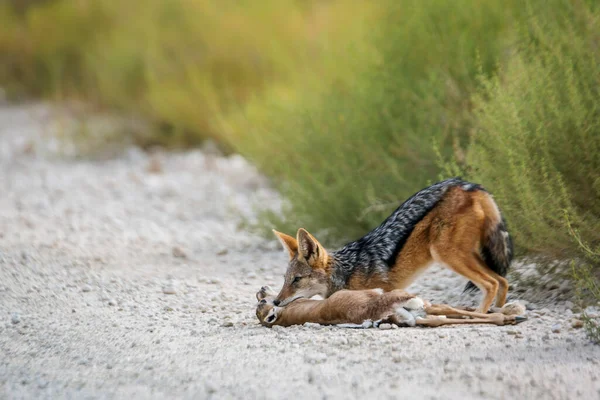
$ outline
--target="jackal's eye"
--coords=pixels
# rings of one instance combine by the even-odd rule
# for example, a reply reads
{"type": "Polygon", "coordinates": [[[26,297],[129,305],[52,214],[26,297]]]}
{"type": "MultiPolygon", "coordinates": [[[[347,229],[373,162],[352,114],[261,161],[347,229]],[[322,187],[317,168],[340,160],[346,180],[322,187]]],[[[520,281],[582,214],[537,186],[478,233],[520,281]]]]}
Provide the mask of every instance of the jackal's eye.
{"type": "Polygon", "coordinates": [[[294,277],[294,278],[292,282],[292,284],[297,284],[302,278],[301,276],[298,276],[294,277]]]}

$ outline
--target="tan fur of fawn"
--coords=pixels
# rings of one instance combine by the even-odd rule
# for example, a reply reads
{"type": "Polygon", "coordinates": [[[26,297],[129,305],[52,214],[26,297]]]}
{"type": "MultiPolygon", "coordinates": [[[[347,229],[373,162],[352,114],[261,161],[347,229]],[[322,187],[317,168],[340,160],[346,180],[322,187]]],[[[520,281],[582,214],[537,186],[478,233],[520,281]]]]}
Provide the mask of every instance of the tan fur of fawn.
{"type": "Polygon", "coordinates": [[[342,290],[323,300],[298,299],[283,307],[275,306],[272,301],[276,294],[266,285],[256,295],[259,302],[256,309],[256,315],[262,325],[269,327],[274,325],[283,326],[301,325],[308,322],[326,325],[336,325],[348,327],[368,327],[386,322],[401,326],[416,326],[435,327],[454,324],[483,324],[510,325],[522,322],[526,318],[516,315],[506,315],[501,313],[485,314],[456,309],[446,305],[432,305],[415,296],[400,290],[385,292],[380,289],[362,290],[358,291],[342,290]]]}
{"type": "Polygon", "coordinates": [[[395,255],[390,249],[394,244],[389,238],[396,227],[403,228],[402,214],[398,215],[399,223],[386,221],[364,238],[349,244],[340,250],[329,254],[316,238],[303,229],[299,229],[296,238],[274,231],[289,254],[290,260],[283,287],[274,303],[284,305],[300,297],[309,298],[314,295],[328,297],[342,289],[360,290],[364,289],[381,288],[386,291],[406,288],[426,269],[434,263],[439,263],[468,279],[483,292],[484,296],[476,312],[484,313],[489,310],[495,297],[497,308],[505,305],[509,285],[506,279],[491,268],[482,255],[487,251],[499,263],[503,265],[501,273],[505,274],[512,256],[510,238],[499,210],[491,195],[477,185],[458,181],[460,186],[449,186],[432,208],[424,212],[422,219],[417,219],[406,241],[398,246],[402,249],[395,255]],[[394,259],[383,262],[387,254],[394,254],[394,259]]]}

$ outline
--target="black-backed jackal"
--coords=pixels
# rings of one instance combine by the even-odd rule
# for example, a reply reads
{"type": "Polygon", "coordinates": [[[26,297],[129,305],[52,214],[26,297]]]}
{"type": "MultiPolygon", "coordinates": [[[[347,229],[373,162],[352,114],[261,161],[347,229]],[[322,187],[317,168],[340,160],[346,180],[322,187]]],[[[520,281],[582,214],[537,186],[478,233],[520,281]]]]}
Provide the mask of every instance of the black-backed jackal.
{"type": "Polygon", "coordinates": [[[477,311],[481,313],[487,313],[495,297],[497,308],[505,305],[508,289],[508,282],[504,277],[508,270],[513,254],[511,239],[499,209],[491,195],[479,185],[453,178],[435,184],[420,191],[407,200],[379,226],[359,240],[349,243],[339,250],[330,253],[309,233],[302,228],[298,230],[296,238],[274,231],[289,254],[290,259],[283,287],[273,304],[283,306],[298,298],[309,298],[315,295],[320,295],[326,298],[343,289],[366,289],[381,288],[386,291],[407,288],[419,274],[434,263],[440,263],[470,280],[469,287],[475,286],[482,290],[484,297],[477,311]]]}

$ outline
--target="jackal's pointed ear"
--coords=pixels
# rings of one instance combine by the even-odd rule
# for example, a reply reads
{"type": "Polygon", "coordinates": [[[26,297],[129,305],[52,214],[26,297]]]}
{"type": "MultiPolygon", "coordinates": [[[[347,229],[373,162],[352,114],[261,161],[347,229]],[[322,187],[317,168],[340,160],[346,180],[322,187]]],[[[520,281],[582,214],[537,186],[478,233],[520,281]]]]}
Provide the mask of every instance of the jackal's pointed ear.
{"type": "Polygon", "coordinates": [[[291,260],[298,252],[298,243],[296,239],[286,234],[277,231],[273,229],[274,234],[277,236],[285,250],[287,250],[291,260]]]}
{"type": "Polygon", "coordinates": [[[323,246],[309,233],[304,228],[300,228],[297,233],[298,250],[300,255],[308,262],[311,267],[316,268],[324,268],[327,260],[327,253],[323,246]]]}

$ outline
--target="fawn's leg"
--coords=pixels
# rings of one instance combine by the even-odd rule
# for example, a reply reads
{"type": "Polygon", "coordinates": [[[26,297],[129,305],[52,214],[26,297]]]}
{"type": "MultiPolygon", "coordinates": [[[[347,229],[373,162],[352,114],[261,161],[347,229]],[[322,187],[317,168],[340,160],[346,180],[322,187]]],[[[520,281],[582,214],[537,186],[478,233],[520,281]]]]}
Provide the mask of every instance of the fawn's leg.
{"type": "MultiPolygon", "coordinates": [[[[492,323],[497,325],[514,324],[522,322],[527,319],[521,316],[507,315],[496,313],[486,314],[459,309],[443,304],[436,304],[424,307],[427,315],[440,316],[447,316],[446,321],[455,321],[451,323],[456,323],[456,321],[470,321],[468,322],[460,322],[461,324],[468,323],[492,323]],[[461,318],[466,316],[468,319],[461,318]]],[[[438,325],[426,325],[429,326],[440,326],[438,325]]],[[[439,319],[443,321],[445,319],[439,319]]]]}
{"type": "Polygon", "coordinates": [[[466,324],[494,324],[499,326],[516,324],[522,321],[517,321],[517,317],[513,316],[505,316],[501,314],[490,314],[491,318],[475,318],[471,319],[455,318],[420,318],[416,320],[416,326],[437,327],[445,325],[466,324]]]}
{"type": "Polygon", "coordinates": [[[256,294],[256,297],[258,301],[260,301],[268,297],[276,298],[277,294],[270,286],[267,285],[262,287],[261,288],[256,294]]]}

